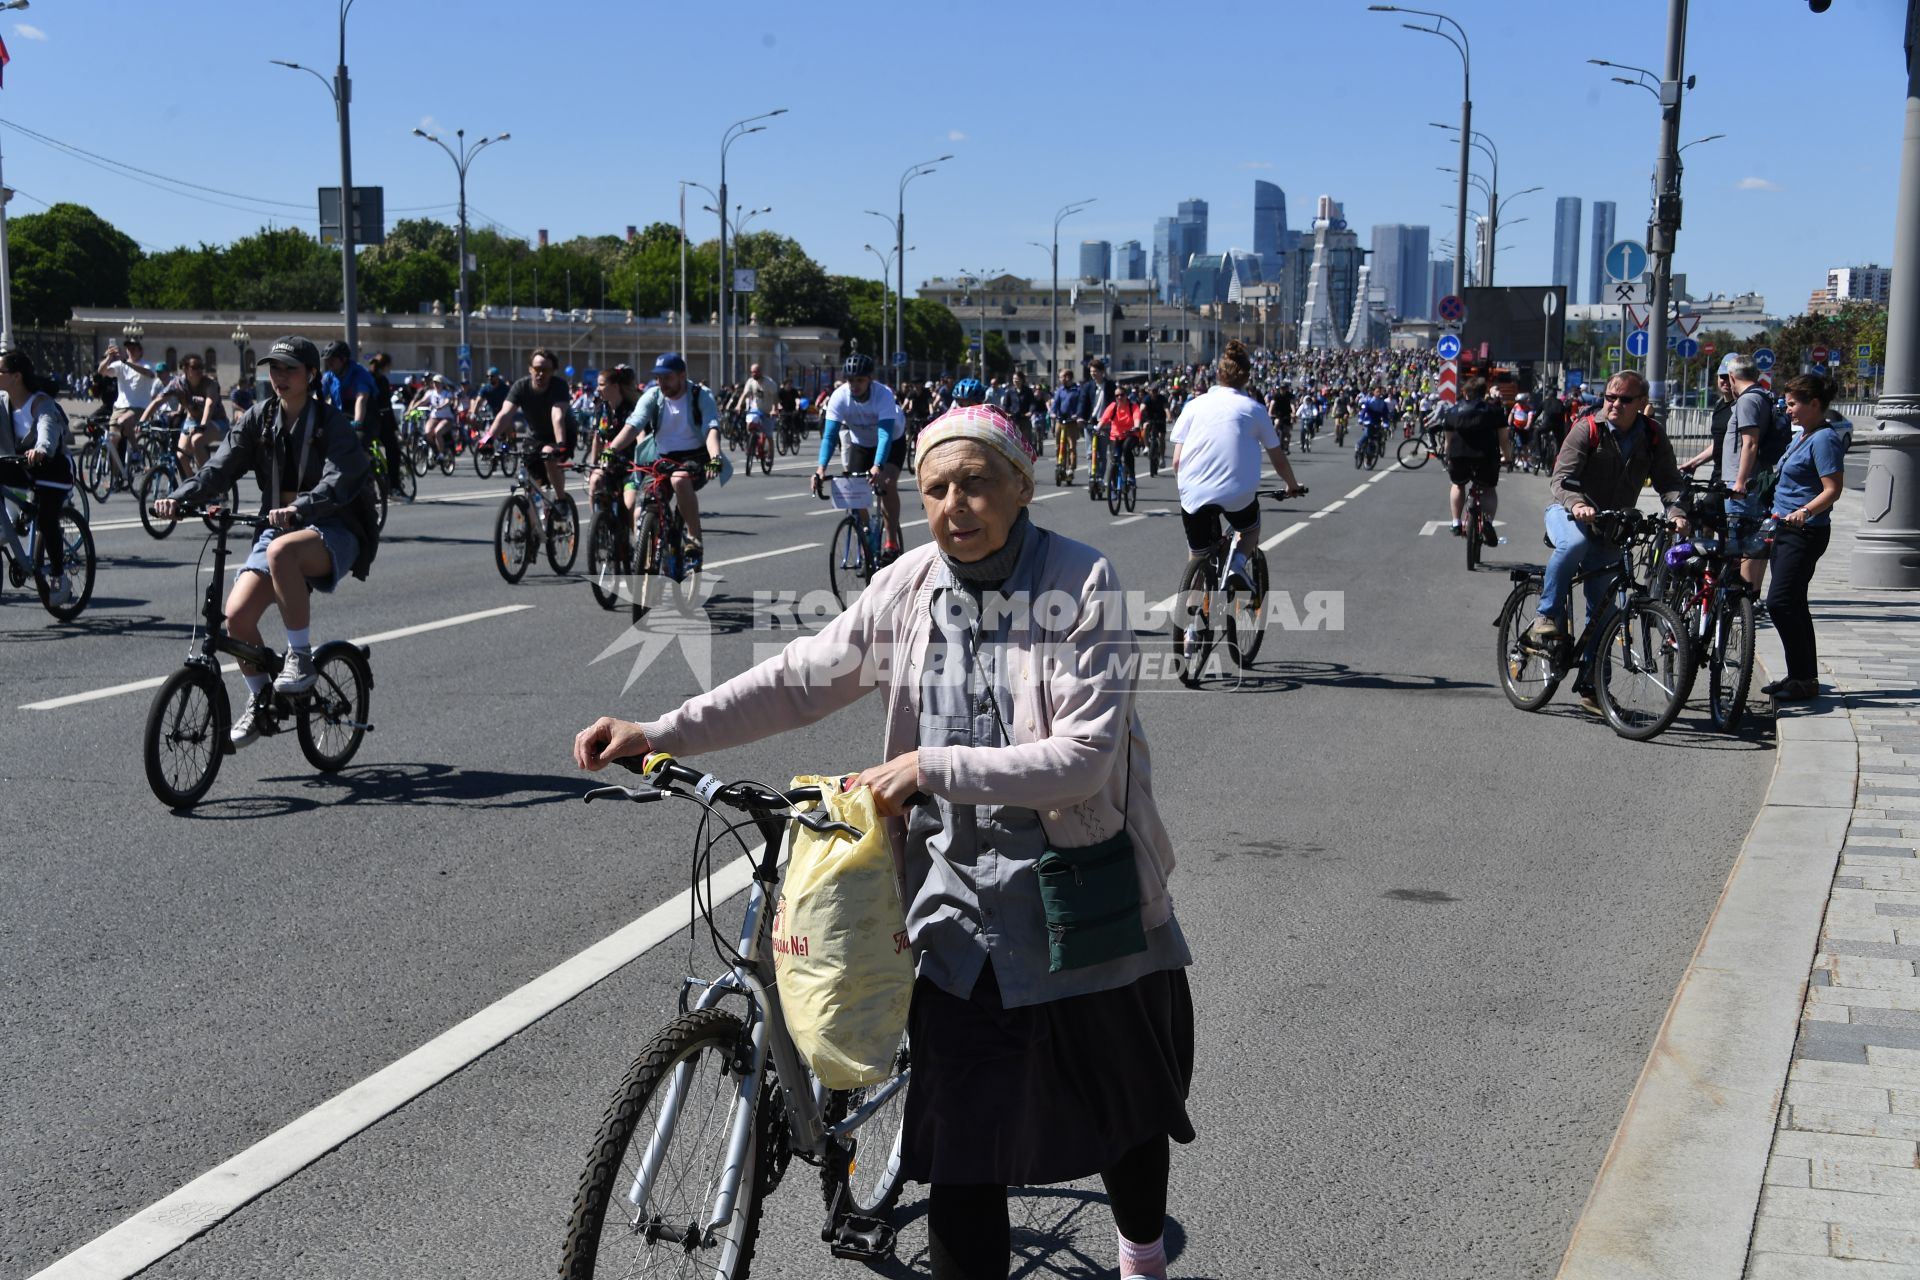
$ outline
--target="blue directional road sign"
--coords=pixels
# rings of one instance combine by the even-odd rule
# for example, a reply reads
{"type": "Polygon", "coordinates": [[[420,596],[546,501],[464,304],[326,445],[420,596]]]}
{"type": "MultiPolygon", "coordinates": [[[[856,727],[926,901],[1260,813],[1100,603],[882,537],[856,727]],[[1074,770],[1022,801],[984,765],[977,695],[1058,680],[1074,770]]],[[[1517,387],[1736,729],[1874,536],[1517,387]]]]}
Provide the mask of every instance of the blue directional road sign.
{"type": "Polygon", "coordinates": [[[896,366],[903,367],[907,365],[909,358],[904,351],[896,351],[892,357],[892,363],[896,366]]]}
{"type": "Polygon", "coordinates": [[[1440,299],[1436,306],[1436,312],[1441,320],[1451,323],[1460,323],[1466,318],[1466,304],[1459,296],[1450,294],[1440,299]]]}
{"type": "Polygon", "coordinates": [[[463,343],[458,345],[457,352],[457,358],[462,361],[470,361],[472,353],[470,344],[463,343]]]}
{"type": "Polygon", "coordinates": [[[1636,329],[1629,333],[1626,342],[1626,349],[1629,354],[1636,357],[1643,357],[1647,355],[1650,349],[1650,337],[1647,331],[1643,329],[1636,329]]]}
{"type": "Polygon", "coordinates": [[[1439,339],[1436,345],[1436,351],[1443,360],[1456,360],[1460,354],[1462,349],[1461,339],[1456,334],[1446,334],[1439,339]]]}
{"type": "Polygon", "coordinates": [[[1676,354],[1685,359],[1693,359],[1699,353],[1699,346],[1698,341],[1690,337],[1682,337],[1675,346],[1676,354]]]}
{"type": "Polygon", "coordinates": [[[1863,363],[1870,362],[1873,355],[1873,347],[1869,344],[1859,344],[1856,349],[1857,359],[1863,363]]]}
{"type": "Polygon", "coordinates": [[[972,352],[979,352],[981,349],[981,339],[977,336],[969,339],[969,347],[972,352]]]}
{"type": "Polygon", "coordinates": [[[1637,281],[1646,272],[1649,258],[1646,247],[1636,240],[1621,240],[1614,243],[1607,251],[1604,258],[1604,265],[1609,279],[1619,281],[1637,281]]]}
{"type": "Polygon", "coordinates": [[[459,374],[461,382],[470,382],[472,377],[472,362],[469,355],[463,354],[458,359],[459,374]]]}
{"type": "Polygon", "coordinates": [[[1770,348],[1763,347],[1756,350],[1753,354],[1752,359],[1756,368],[1762,372],[1766,372],[1772,369],[1776,362],[1775,352],[1770,348]]]}
{"type": "Polygon", "coordinates": [[[1572,388],[1584,385],[1585,375],[1583,369],[1567,369],[1565,376],[1565,383],[1567,387],[1572,388]]]}

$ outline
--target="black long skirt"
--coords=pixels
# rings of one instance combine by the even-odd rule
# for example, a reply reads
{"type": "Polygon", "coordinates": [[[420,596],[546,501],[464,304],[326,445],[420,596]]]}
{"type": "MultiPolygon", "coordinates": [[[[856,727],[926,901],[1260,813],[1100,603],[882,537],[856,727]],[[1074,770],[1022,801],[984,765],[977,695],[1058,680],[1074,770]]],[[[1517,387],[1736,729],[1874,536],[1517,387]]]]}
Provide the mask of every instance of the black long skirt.
{"type": "Polygon", "coordinates": [[[924,978],[915,981],[909,1023],[913,1068],[904,1117],[903,1171],[908,1180],[949,1185],[1040,1185],[1072,1181],[1096,1174],[1142,1143],[1162,1135],[1189,1144],[1195,1135],[1185,1106],[1194,1064],[1194,1021],[1190,988],[1183,968],[1153,972],[1121,988],[1006,1010],[989,964],[967,1000],[958,999],[924,978]]]}

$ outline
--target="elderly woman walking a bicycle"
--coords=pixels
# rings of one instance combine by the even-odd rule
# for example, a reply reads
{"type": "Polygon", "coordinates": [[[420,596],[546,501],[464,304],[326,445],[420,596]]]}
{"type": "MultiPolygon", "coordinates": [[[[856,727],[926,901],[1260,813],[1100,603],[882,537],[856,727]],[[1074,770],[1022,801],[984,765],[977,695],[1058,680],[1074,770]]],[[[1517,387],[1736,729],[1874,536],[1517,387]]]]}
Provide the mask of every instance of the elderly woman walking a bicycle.
{"type": "Polygon", "coordinates": [[[856,778],[872,787],[901,865],[916,975],[909,1031],[914,1055],[902,1157],[907,1178],[930,1183],[931,1268],[938,1280],[1001,1280],[1010,1262],[1007,1186],[1058,1183],[1101,1173],[1115,1214],[1122,1276],[1161,1279],[1170,1140],[1193,1140],[1185,1103],[1193,1062],[1193,1009],[1184,970],[1191,960],[1166,888],[1174,853],[1153,798],[1149,751],[1135,709],[1134,644],[1112,564],[1097,550],[1032,524],[1033,454],[1015,425],[994,407],[978,405],[954,409],[923,430],[916,472],[934,543],[904,555],[823,631],[658,719],[638,724],[603,717],[576,738],[576,762],[589,770],[652,750],[705,754],[812,723],[876,690],[886,705],[885,759],[856,778]]]}

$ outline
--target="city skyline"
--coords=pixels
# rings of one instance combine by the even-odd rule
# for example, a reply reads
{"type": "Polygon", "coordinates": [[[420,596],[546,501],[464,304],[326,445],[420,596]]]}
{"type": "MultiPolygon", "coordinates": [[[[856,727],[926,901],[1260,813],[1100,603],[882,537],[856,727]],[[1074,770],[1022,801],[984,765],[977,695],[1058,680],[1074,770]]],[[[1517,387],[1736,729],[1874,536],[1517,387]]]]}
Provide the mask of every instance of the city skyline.
{"type": "Polygon", "coordinates": [[[1553,253],[1550,283],[1566,287],[1566,301],[1569,306],[1596,299],[1597,289],[1586,300],[1579,297],[1582,202],[1579,196],[1562,196],[1555,199],[1553,253]]]}
{"type": "MultiPolygon", "coordinates": [[[[1032,124],[1032,103],[908,93],[879,110],[807,95],[807,69],[843,51],[847,31],[883,25],[908,46],[939,37],[934,15],[850,0],[832,29],[799,23],[777,5],[745,0],[728,43],[747,93],[733,104],[681,111],[613,172],[586,182],[544,176],[591,164],[598,136],[627,127],[634,107],[614,86],[583,76],[563,95],[504,97],[455,59],[421,62],[416,51],[445,41],[444,15],[430,7],[356,8],[347,24],[356,182],[383,187],[388,216],[454,219],[455,173],[413,130],[514,135],[475,164],[467,189],[473,221],[530,241],[542,226],[557,240],[680,219],[681,179],[717,187],[720,141],[730,121],[785,106],[791,110],[729,151],[729,202],[772,209],[754,227],[791,235],[832,273],[878,275],[863,245],[886,233],[863,210],[895,211],[900,177],[917,162],[952,155],[905,191],[908,290],[952,261],[996,261],[1026,275],[1042,272],[1054,212],[1066,203],[1095,200],[1061,225],[1062,240],[1154,243],[1155,221],[1195,195],[1209,205],[1207,251],[1240,244],[1262,253],[1252,181],[1269,180],[1293,197],[1292,226],[1321,193],[1336,192],[1359,225],[1426,225],[1451,238],[1453,142],[1429,126],[1457,116],[1460,65],[1452,49],[1358,3],[1314,6],[1279,21],[1270,7],[1227,0],[1214,17],[1230,29],[1279,30],[1309,46],[1366,53],[1370,81],[1397,86],[1391,95],[1364,92],[1348,58],[1302,59],[1291,91],[1338,126],[1278,135],[1258,127],[1258,98],[1238,76],[1218,76],[1191,87],[1187,108],[1130,124],[1130,146],[1154,158],[1116,182],[1094,152],[1061,151],[1032,124]]],[[[95,40],[98,25],[57,6],[8,26],[7,119],[63,146],[8,129],[1,133],[15,217],[67,199],[89,206],[151,252],[248,235],[265,225],[315,227],[314,189],[338,182],[337,128],[326,92],[268,59],[332,68],[336,30],[329,14],[290,10],[269,27],[244,0],[206,0],[195,12],[196,51],[220,73],[220,94],[182,77],[150,77],[140,43],[95,40]],[[272,115],[277,147],[230,117],[232,99],[272,115]]],[[[1796,308],[1834,262],[1889,261],[1904,82],[1897,5],[1839,6],[1820,16],[1786,5],[1750,36],[1738,0],[1693,0],[1682,140],[1727,135],[1688,151],[1678,263],[1700,292],[1760,290],[1783,312],[1796,308]],[[1854,73],[1824,86],[1821,117],[1755,124],[1738,85],[1770,47],[1866,49],[1854,73]],[[1808,149],[1848,184],[1846,201],[1777,158],[1808,149]]],[[[1500,148],[1503,192],[1534,186],[1619,204],[1620,237],[1643,238],[1647,187],[1659,129],[1651,101],[1586,58],[1661,66],[1665,7],[1629,0],[1619,23],[1597,32],[1578,9],[1484,0],[1458,16],[1473,38],[1474,125],[1500,148]],[[1557,88],[1553,110],[1539,110],[1540,79],[1492,73],[1505,64],[1529,66],[1557,88]]],[[[1119,0],[1096,30],[1068,10],[984,7],[1036,47],[1073,44],[1092,61],[1137,56],[1138,32],[1162,12],[1136,0],[1119,0]]],[[[1552,272],[1547,196],[1520,197],[1502,218],[1498,280],[1544,283],[1552,272]]],[[[650,14],[648,43],[695,45],[711,37],[691,12],[650,14]]],[[[474,0],[460,15],[470,31],[512,30],[524,17],[498,0],[474,0]]],[[[577,0],[554,9],[568,31],[629,19],[618,5],[577,0]]],[[[698,240],[716,234],[709,195],[686,189],[687,227],[698,240]]],[[[95,7],[147,23],[152,9],[103,0],[95,7]]],[[[1477,148],[1473,172],[1491,177],[1477,148]]]]}

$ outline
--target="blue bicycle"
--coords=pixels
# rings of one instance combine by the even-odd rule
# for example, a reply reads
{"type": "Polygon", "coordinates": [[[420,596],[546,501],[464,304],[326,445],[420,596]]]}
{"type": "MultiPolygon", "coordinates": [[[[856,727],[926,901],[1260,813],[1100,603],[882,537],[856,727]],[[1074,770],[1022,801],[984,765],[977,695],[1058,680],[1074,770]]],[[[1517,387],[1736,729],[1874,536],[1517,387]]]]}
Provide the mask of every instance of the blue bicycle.
{"type": "Polygon", "coordinates": [[[1106,487],[1106,500],[1111,514],[1118,515],[1123,506],[1128,513],[1134,511],[1137,501],[1137,484],[1134,465],[1135,449],[1134,442],[1130,439],[1124,443],[1109,441],[1109,449],[1112,455],[1112,474],[1106,487]]]}

